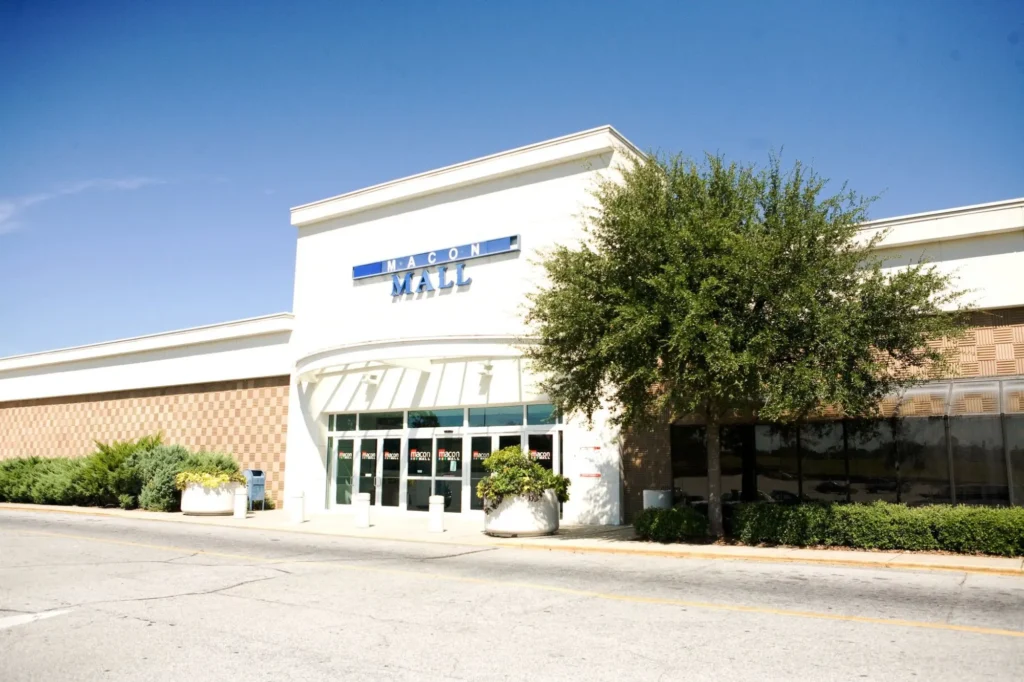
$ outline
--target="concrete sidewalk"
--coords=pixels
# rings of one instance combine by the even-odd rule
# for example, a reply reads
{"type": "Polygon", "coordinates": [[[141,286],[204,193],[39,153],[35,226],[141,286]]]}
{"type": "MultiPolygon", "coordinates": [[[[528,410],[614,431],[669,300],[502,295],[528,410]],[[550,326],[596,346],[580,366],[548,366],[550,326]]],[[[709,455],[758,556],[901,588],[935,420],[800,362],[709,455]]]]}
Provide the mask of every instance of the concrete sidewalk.
{"type": "Polygon", "coordinates": [[[937,570],[1004,575],[1024,577],[1024,559],[996,557],[951,555],[914,552],[895,552],[716,545],[658,544],[638,541],[631,526],[565,526],[554,536],[531,538],[494,538],[483,534],[480,520],[471,521],[459,518],[445,518],[446,528],[444,533],[429,533],[426,513],[421,518],[378,514],[371,518],[371,527],[367,529],[356,528],[352,516],[340,513],[315,514],[302,524],[292,523],[284,510],[251,512],[246,519],[186,516],[179,513],[165,513],[105,508],[0,503],[0,509],[45,513],[74,514],[284,532],[292,532],[383,540],[586,553],[590,552],[699,559],[712,559],[784,563],[795,563],[916,570],[937,570]]]}

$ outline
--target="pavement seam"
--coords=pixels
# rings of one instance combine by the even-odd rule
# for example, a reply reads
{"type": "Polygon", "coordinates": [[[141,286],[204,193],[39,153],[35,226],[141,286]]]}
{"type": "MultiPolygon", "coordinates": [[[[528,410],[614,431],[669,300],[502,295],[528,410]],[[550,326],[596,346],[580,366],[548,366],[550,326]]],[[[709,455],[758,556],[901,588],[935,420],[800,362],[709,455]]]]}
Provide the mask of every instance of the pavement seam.
{"type": "MultiPolygon", "coordinates": [[[[863,568],[889,568],[899,570],[910,570],[952,572],[963,572],[1016,577],[1024,577],[1024,558],[1019,568],[997,568],[956,564],[934,564],[903,561],[903,556],[914,556],[904,551],[884,562],[818,557],[788,557],[782,556],[726,555],[699,551],[593,547],[574,545],[531,544],[504,540],[485,541],[474,543],[493,548],[563,551],[573,553],[596,553],[704,560],[750,561],[764,563],[795,563],[811,565],[863,568]]],[[[152,521],[164,523],[176,523],[182,526],[194,525],[254,531],[291,533],[390,542],[404,542],[432,545],[467,546],[467,542],[449,541],[441,539],[421,540],[410,538],[370,537],[366,535],[287,527],[263,527],[194,522],[187,522],[171,517],[136,518],[106,512],[102,510],[37,508],[8,503],[0,505],[0,509],[38,513],[66,513],[118,519],[129,521],[152,521]]]]}

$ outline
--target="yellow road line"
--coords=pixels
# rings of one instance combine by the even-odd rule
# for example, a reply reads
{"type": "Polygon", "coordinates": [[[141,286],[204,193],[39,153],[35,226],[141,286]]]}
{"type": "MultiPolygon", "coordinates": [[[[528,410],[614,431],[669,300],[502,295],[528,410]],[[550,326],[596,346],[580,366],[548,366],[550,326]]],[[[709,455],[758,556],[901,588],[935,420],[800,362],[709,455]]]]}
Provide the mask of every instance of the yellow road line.
{"type": "MultiPolygon", "coordinates": [[[[978,634],[1024,638],[1024,631],[924,621],[918,621],[781,609],[766,607],[682,600],[657,597],[599,592],[535,583],[446,575],[436,573],[360,565],[316,561],[303,564],[357,572],[398,575],[410,577],[534,590],[604,600],[720,611],[802,618],[973,633],[978,634]]],[[[289,563],[287,558],[276,559],[249,555],[218,552],[192,548],[151,544],[81,535],[39,531],[18,531],[23,534],[46,536],[191,554],[233,559],[257,563],[289,563]]]]}

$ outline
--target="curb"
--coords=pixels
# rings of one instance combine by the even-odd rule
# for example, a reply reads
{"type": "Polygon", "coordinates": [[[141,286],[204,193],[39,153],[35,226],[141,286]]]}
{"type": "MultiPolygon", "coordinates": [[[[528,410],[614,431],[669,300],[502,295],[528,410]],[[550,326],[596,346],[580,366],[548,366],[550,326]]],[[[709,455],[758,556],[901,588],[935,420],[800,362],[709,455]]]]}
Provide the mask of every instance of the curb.
{"type": "Polygon", "coordinates": [[[930,564],[898,561],[896,557],[885,562],[862,561],[808,557],[800,557],[737,555],[733,556],[706,552],[679,550],[633,549],[606,547],[582,547],[569,545],[561,546],[517,544],[499,544],[500,547],[517,549],[558,551],[573,553],[598,553],[620,555],[650,556],[668,558],[708,560],[743,561],[765,563],[787,563],[843,567],[912,570],[970,573],[1016,577],[1024,577],[1024,568],[999,568],[979,566],[967,566],[956,564],[930,564]]]}
{"type": "Polygon", "coordinates": [[[532,544],[519,541],[497,540],[478,543],[468,543],[451,540],[422,540],[406,538],[373,537],[335,532],[324,532],[296,527],[265,527],[196,522],[190,523],[171,516],[155,516],[147,518],[135,518],[107,512],[101,509],[78,508],[52,509],[14,503],[0,504],[0,511],[7,510],[37,513],[67,514],[142,521],[173,522],[185,525],[204,526],[260,531],[281,532],[353,539],[417,543],[424,544],[468,546],[472,544],[488,547],[540,551],[564,552],[578,554],[599,554],[704,560],[744,561],[763,563],[781,563],[866,568],[952,572],[1019,577],[1024,577],[1024,560],[1019,568],[999,568],[979,566],[967,566],[955,563],[943,564],[919,563],[912,561],[899,561],[899,555],[885,562],[809,557],[763,556],[745,554],[732,556],[709,552],[685,550],[634,548],[600,547],[573,545],[532,544]]]}

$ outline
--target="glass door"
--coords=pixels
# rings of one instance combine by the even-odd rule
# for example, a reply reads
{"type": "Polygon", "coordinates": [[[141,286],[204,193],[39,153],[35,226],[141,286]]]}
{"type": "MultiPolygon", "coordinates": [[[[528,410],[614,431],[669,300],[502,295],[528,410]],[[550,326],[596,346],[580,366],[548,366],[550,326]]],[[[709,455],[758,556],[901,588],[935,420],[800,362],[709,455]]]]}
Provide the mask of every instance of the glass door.
{"type": "Polygon", "coordinates": [[[461,513],[462,509],[463,471],[463,438],[459,437],[438,437],[435,441],[435,469],[434,494],[443,496],[445,500],[444,511],[451,513],[461,513]]]}
{"type": "Polygon", "coordinates": [[[378,448],[381,453],[380,460],[378,464],[381,473],[379,481],[380,489],[380,505],[388,507],[398,507],[400,502],[401,478],[401,438],[382,438],[382,447],[378,448]]]}
{"type": "Polygon", "coordinates": [[[334,503],[347,505],[352,503],[354,473],[354,439],[338,439],[334,464],[335,477],[334,486],[334,503]]]}
{"type": "Polygon", "coordinates": [[[432,479],[433,439],[428,437],[421,438],[409,438],[407,442],[407,510],[412,511],[429,511],[429,497],[432,493],[432,479]]]}
{"type": "Polygon", "coordinates": [[[360,439],[358,466],[358,493],[369,493],[371,506],[377,504],[377,497],[378,479],[377,481],[379,443],[377,438],[364,438],[360,439]]]}
{"type": "Polygon", "coordinates": [[[535,461],[547,470],[553,470],[555,455],[554,433],[529,433],[527,436],[527,444],[526,453],[535,461]]]}
{"type": "Polygon", "coordinates": [[[483,461],[492,453],[492,436],[486,435],[484,436],[471,436],[470,484],[471,488],[470,501],[470,509],[475,510],[483,510],[483,499],[477,495],[477,484],[488,475],[483,466],[483,461]]]}

